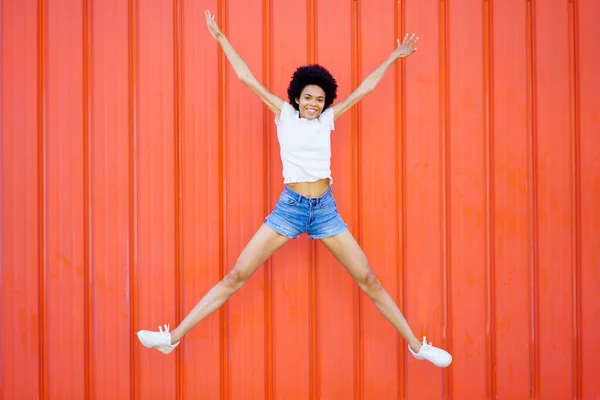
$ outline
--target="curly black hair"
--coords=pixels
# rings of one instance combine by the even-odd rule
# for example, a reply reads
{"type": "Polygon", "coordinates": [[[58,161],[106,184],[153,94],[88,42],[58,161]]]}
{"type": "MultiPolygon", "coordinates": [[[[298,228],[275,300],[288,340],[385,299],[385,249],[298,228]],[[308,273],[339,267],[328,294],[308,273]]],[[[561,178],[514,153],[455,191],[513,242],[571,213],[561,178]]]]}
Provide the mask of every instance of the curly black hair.
{"type": "Polygon", "coordinates": [[[333,102],[337,97],[337,82],[328,70],[319,64],[312,64],[297,68],[292,77],[287,91],[290,103],[296,110],[300,109],[295,99],[299,98],[305,86],[310,85],[315,85],[320,87],[325,93],[325,101],[323,110],[326,110],[333,102]]]}

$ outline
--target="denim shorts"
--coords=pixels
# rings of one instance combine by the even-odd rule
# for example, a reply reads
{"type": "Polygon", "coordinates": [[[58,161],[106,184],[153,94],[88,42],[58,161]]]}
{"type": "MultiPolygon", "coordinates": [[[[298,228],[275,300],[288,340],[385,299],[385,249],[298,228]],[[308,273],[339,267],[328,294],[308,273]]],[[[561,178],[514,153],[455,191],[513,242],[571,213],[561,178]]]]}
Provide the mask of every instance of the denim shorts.
{"type": "Polygon", "coordinates": [[[311,198],[307,198],[293,191],[287,187],[284,187],[275,207],[270,215],[266,217],[265,224],[278,233],[288,238],[293,239],[298,237],[303,233],[307,233],[310,239],[321,239],[334,236],[347,230],[347,225],[342,219],[338,212],[336,203],[330,187],[321,197],[311,198]]]}

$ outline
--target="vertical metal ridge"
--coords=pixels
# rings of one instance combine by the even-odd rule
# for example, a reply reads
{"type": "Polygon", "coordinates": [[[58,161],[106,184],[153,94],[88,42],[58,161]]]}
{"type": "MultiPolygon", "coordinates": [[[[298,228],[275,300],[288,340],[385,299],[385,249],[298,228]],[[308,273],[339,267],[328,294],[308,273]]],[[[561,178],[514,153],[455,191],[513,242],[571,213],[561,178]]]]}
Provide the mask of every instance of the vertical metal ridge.
{"type": "MultiPolygon", "coordinates": [[[[448,105],[449,101],[448,56],[448,5],[445,0],[441,0],[439,8],[440,60],[440,114],[441,172],[442,181],[441,185],[442,201],[442,260],[442,336],[441,345],[451,353],[451,341],[447,333],[451,330],[451,320],[449,315],[451,308],[451,298],[450,293],[451,287],[450,270],[451,266],[450,207],[449,189],[450,185],[450,168],[449,122],[448,105]]],[[[446,369],[442,370],[443,398],[450,398],[452,387],[451,370],[446,369]]]]}
{"type": "MultiPolygon", "coordinates": [[[[309,269],[309,389],[310,397],[315,399],[320,398],[319,394],[318,353],[318,345],[317,326],[318,322],[317,315],[317,288],[316,263],[317,245],[316,241],[309,241],[310,264],[309,269]]],[[[307,0],[307,24],[308,28],[307,49],[308,63],[312,64],[316,62],[317,54],[317,50],[318,24],[316,23],[317,13],[315,5],[315,0],[307,0]]]]}
{"type": "Polygon", "coordinates": [[[528,197],[528,235],[530,279],[529,285],[530,297],[529,311],[530,315],[530,332],[529,345],[530,351],[529,356],[530,360],[530,398],[537,399],[539,391],[539,341],[538,312],[539,308],[538,285],[538,213],[537,200],[538,196],[537,173],[537,124],[536,120],[537,112],[536,80],[535,33],[535,14],[531,0],[528,0],[526,5],[527,9],[527,93],[527,140],[528,172],[527,177],[528,197]]]}
{"type": "Polygon", "coordinates": [[[47,152],[46,146],[47,126],[46,104],[47,98],[47,0],[38,0],[38,23],[37,54],[38,58],[37,83],[38,87],[37,104],[37,130],[38,147],[37,151],[38,193],[38,277],[39,357],[39,398],[43,400],[48,399],[48,369],[47,336],[48,324],[46,308],[47,284],[47,186],[46,174],[47,152]]]}
{"type": "MultiPolygon", "coordinates": [[[[273,295],[272,280],[272,261],[271,257],[266,261],[264,277],[265,297],[265,392],[266,400],[272,400],[274,395],[273,346],[273,308],[272,299],[273,295]]],[[[262,42],[262,46],[263,81],[267,90],[271,90],[271,63],[272,57],[271,53],[272,45],[272,26],[271,13],[272,9],[271,0],[262,0],[263,12],[262,17],[263,21],[262,42]]],[[[272,114],[268,108],[263,106],[263,131],[265,135],[263,143],[264,154],[263,158],[264,186],[264,215],[268,215],[270,207],[269,202],[271,190],[270,178],[271,138],[273,131],[271,118],[272,114]]]]}
{"type": "MultiPolygon", "coordinates": [[[[4,176],[3,172],[4,164],[3,148],[4,144],[3,116],[4,112],[3,103],[3,62],[0,60],[0,279],[4,282],[4,219],[3,205],[4,195],[4,184],[3,186],[4,176]]],[[[5,368],[4,349],[5,345],[4,324],[4,296],[0,296],[0,397],[4,397],[5,393],[5,379],[4,374],[5,368]]],[[[0,54],[4,55],[3,32],[4,22],[3,15],[4,17],[3,9],[4,5],[2,0],[0,0],[0,54]]],[[[4,290],[3,283],[0,283],[0,287],[4,290]]]]}
{"type": "Polygon", "coordinates": [[[307,57],[309,63],[315,63],[317,56],[317,42],[318,32],[316,32],[318,26],[316,23],[316,12],[315,0],[307,0],[307,24],[308,28],[307,39],[307,57]]]}
{"type": "Polygon", "coordinates": [[[581,286],[581,173],[580,111],[579,48],[578,12],[577,5],[574,0],[570,0],[568,4],[569,14],[569,29],[570,107],[571,139],[571,195],[572,269],[572,354],[572,398],[582,398],[583,393],[581,377],[582,365],[582,346],[579,333],[582,332],[581,309],[582,311],[581,286]]]}
{"type": "Polygon", "coordinates": [[[495,278],[494,274],[495,268],[495,240],[494,219],[492,215],[494,208],[494,181],[493,164],[494,158],[493,123],[494,119],[493,80],[493,16],[492,9],[494,0],[485,0],[483,7],[483,74],[484,80],[483,84],[484,92],[484,148],[485,182],[485,246],[486,266],[485,270],[486,280],[486,323],[485,330],[486,334],[485,345],[485,373],[486,379],[485,388],[487,398],[494,398],[497,386],[495,368],[496,357],[495,350],[495,278]]]}
{"type": "MultiPolygon", "coordinates": [[[[174,186],[175,240],[175,317],[177,321],[181,321],[184,312],[183,257],[183,170],[182,130],[183,122],[182,116],[183,68],[182,23],[183,7],[182,0],[173,0],[173,40],[174,96],[174,147],[175,153],[174,158],[175,182],[174,186]]],[[[176,399],[182,399],[185,394],[185,379],[183,357],[186,347],[184,342],[182,347],[176,352],[176,399]]]]}
{"type": "MultiPolygon", "coordinates": [[[[360,245],[362,241],[362,234],[361,230],[362,226],[360,219],[361,211],[361,202],[360,189],[361,185],[360,168],[361,153],[360,148],[360,122],[361,104],[357,103],[352,111],[352,120],[353,162],[353,175],[352,184],[353,188],[352,192],[358,194],[355,198],[354,213],[356,224],[356,240],[360,245]]],[[[354,398],[358,400],[364,398],[363,389],[363,375],[364,361],[362,351],[363,346],[362,337],[362,306],[360,289],[355,285],[353,289],[354,329],[354,398]]],[[[351,55],[352,59],[351,84],[354,89],[358,86],[361,73],[360,62],[360,32],[359,3],[357,0],[353,0],[351,12],[351,26],[352,30],[351,35],[351,55]]]]}
{"type": "Polygon", "coordinates": [[[129,280],[130,322],[130,387],[132,399],[138,399],[139,395],[138,378],[139,374],[138,357],[138,344],[135,334],[138,328],[138,233],[137,229],[138,181],[137,161],[138,139],[137,125],[138,105],[138,26],[138,5],[137,0],[128,0],[128,68],[129,100],[128,104],[129,110],[129,195],[129,280]]]}
{"type": "MultiPolygon", "coordinates": [[[[405,237],[406,227],[405,209],[406,203],[406,159],[405,154],[406,144],[405,98],[406,94],[405,87],[405,79],[406,63],[399,59],[395,66],[395,83],[394,98],[396,106],[395,119],[396,161],[395,172],[396,201],[398,213],[396,224],[396,237],[399,243],[396,247],[396,258],[398,267],[396,273],[396,298],[399,303],[399,308],[404,312],[406,301],[405,295],[406,269],[405,237]]],[[[398,334],[397,339],[397,377],[398,397],[404,399],[406,395],[406,375],[407,371],[406,348],[404,339],[398,334]]],[[[406,25],[405,20],[405,1],[397,0],[395,4],[394,20],[394,46],[396,46],[396,39],[401,38],[406,25]]]]}
{"type": "MultiPolygon", "coordinates": [[[[265,392],[266,400],[272,400],[274,395],[273,344],[273,312],[272,263],[271,256],[266,262],[264,275],[265,295],[265,392]]],[[[262,20],[263,18],[262,46],[263,81],[267,90],[271,90],[272,78],[271,80],[272,40],[272,9],[271,0],[262,0],[263,9],[262,20]]],[[[272,114],[268,108],[263,106],[263,131],[265,135],[263,143],[264,145],[263,167],[264,177],[264,212],[267,216],[270,208],[269,203],[271,189],[270,177],[271,157],[271,136],[273,133],[272,122],[271,118],[272,114]]]]}
{"type": "Polygon", "coordinates": [[[92,9],[91,0],[83,0],[82,30],[83,40],[83,128],[83,230],[83,243],[84,283],[83,291],[84,295],[84,305],[83,309],[84,317],[84,374],[85,378],[84,389],[87,399],[94,397],[94,358],[93,338],[94,332],[93,309],[94,290],[93,283],[94,272],[93,253],[93,216],[92,157],[91,128],[92,109],[92,84],[91,79],[92,69],[91,65],[92,55],[92,9]]]}
{"type": "MultiPolygon", "coordinates": [[[[226,156],[226,128],[225,109],[227,105],[227,80],[225,56],[224,51],[219,51],[218,64],[218,100],[219,160],[219,230],[220,234],[219,247],[219,260],[221,267],[221,279],[225,276],[227,272],[225,242],[227,237],[226,224],[227,213],[226,204],[227,199],[226,190],[227,159],[226,156]]],[[[221,399],[229,399],[230,388],[229,387],[230,383],[229,379],[230,375],[228,336],[228,324],[229,308],[227,302],[219,308],[220,326],[221,381],[221,399]]],[[[222,31],[227,35],[227,0],[218,0],[217,9],[221,20],[220,23],[222,31]]]]}

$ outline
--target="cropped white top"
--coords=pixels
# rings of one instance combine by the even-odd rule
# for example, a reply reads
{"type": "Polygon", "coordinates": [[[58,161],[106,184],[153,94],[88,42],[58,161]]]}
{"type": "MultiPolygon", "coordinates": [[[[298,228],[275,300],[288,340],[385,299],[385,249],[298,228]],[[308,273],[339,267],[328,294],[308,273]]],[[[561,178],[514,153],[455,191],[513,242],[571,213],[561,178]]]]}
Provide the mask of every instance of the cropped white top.
{"type": "Polygon", "coordinates": [[[285,101],[278,120],[276,120],[278,141],[280,146],[280,155],[282,161],[284,184],[300,182],[312,182],[322,179],[328,179],[333,184],[330,167],[331,152],[330,135],[334,127],[334,117],[333,108],[329,107],[325,110],[315,120],[308,120],[300,117],[299,112],[285,101]]]}

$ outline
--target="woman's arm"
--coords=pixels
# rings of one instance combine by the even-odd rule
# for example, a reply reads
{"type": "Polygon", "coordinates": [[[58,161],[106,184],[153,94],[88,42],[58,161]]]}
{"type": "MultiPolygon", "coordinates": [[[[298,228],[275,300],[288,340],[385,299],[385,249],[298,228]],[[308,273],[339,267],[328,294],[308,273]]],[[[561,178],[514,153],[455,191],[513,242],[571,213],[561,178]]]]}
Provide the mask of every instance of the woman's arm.
{"type": "Polygon", "coordinates": [[[217,41],[220,45],[236,74],[239,79],[246,85],[278,116],[283,106],[283,100],[269,92],[254,76],[246,63],[236,51],[222,32],[215,21],[215,16],[210,14],[210,11],[206,10],[205,13],[207,25],[210,33],[217,41]]]}
{"type": "Polygon", "coordinates": [[[333,106],[334,114],[334,118],[337,119],[354,105],[368,94],[374,90],[390,67],[394,64],[397,59],[408,57],[417,50],[414,46],[418,39],[414,34],[409,37],[407,33],[401,45],[399,40],[397,40],[398,46],[394,52],[380,65],[370,74],[365,78],[356,90],[352,92],[349,96],[339,103],[333,106]]]}

